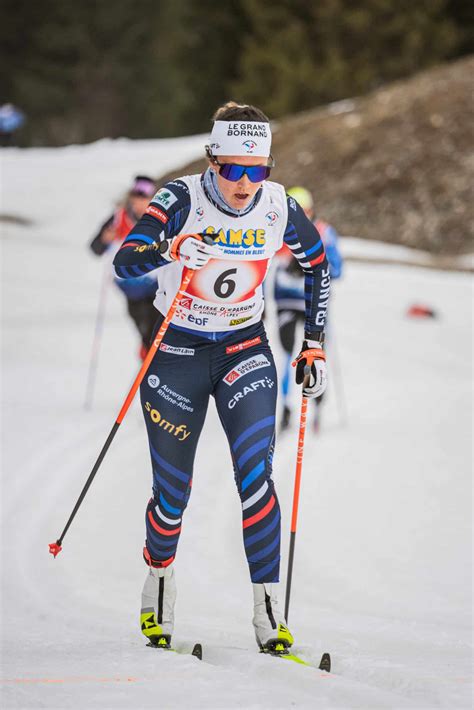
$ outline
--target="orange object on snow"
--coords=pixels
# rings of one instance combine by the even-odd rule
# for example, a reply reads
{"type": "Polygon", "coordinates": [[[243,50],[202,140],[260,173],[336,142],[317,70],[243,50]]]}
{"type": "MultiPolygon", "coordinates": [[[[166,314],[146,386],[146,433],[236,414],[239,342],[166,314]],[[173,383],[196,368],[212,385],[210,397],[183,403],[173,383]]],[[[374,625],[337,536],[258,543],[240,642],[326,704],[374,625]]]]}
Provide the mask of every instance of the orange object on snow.
{"type": "Polygon", "coordinates": [[[433,318],[438,317],[436,313],[433,309],[426,305],[422,304],[412,304],[408,309],[406,314],[410,317],[421,318],[425,318],[429,317],[433,318]]]}

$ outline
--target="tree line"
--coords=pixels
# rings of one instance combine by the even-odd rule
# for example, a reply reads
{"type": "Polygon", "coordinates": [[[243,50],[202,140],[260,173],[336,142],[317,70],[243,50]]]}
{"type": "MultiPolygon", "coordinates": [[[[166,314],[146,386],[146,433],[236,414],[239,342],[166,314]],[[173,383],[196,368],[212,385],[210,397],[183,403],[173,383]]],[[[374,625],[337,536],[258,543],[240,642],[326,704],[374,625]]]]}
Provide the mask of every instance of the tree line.
{"type": "Polygon", "coordinates": [[[57,145],[95,140],[104,136],[141,138],[176,136],[208,131],[210,115],[218,105],[229,99],[256,104],[274,118],[373,90],[386,82],[473,51],[473,4],[464,0],[266,0],[113,0],[83,0],[79,3],[62,0],[3,0],[0,16],[1,61],[0,66],[0,103],[13,102],[27,114],[28,120],[19,137],[23,145],[57,145]]]}

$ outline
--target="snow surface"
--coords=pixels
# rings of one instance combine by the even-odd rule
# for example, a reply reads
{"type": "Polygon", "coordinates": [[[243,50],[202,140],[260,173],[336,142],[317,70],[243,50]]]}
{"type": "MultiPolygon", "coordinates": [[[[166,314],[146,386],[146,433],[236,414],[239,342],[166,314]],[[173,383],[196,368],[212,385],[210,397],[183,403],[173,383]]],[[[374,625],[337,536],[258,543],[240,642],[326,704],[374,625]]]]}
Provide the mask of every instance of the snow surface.
{"type": "Polygon", "coordinates": [[[340,246],[343,256],[347,259],[400,263],[409,265],[422,266],[433,268],[442,260],[453,269],[470,271],[474,271],[474,253],[445,257],[434,256],[428,252],[395,244],[389,244],[382,242],[345,236],[340,241],[340,246]]]}
{"type": "MultiPolygon", "coordinates": [[[[144,510],[152,482],[144,426],[137,401],[133,404],[67,536],[62,553],[54,560],[47,545],[58,537],[114,421],[137,368],[137,339],[118,290],[109,289],[93,410],[84,411],[85,388],[104,260],[94,258],[86,244],[136,172],[159,174],[201,154],[204,139],[199,137],[158,141],[110,141],[58,149],[2,150],[2,212],[31,219],[32,225],[3,224],[3,300],[2,637],[1,708],[219,708],[458,709],[471,707],[471,512],[470,463],[471,411],[471,281],[468,275],[394,266],[349,264],[332,301],[332,341],[329,345],[332,379],[319,436],[308,430],[304,465],[290,615],[296,652],[316,666],[323,650],[332,652],[332,674],[257,654],[251,622],[252,595],[241,539],[241,516],[226,440],[211,406],[198,453],[192,497],[185,518],[176,567],[178,584],[175,648],[186,651],[198,640],[204,644],[204,660],[146,648],[138,626],[141,587],[146,571],[141,556],[144,534],[144,510]],[[408,319],[406,307],[421,300],[437,310],[438,319],[408,319]]],[[[279,437],[275,459],[275,479],[283,512],[282,574],[285,579],[297,435],[295,428],[279,437]]],[[[281,358],[270,306],[269,329],[276,355],[281,358]]]]}

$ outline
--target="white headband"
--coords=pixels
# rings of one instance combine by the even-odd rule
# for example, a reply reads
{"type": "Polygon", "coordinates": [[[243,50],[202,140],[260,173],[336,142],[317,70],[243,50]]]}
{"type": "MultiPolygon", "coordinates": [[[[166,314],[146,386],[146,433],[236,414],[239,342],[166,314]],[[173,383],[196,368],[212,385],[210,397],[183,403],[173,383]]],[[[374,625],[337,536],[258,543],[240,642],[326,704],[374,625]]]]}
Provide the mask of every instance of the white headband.
{"type": "Polygon", "coordinates": [[[222,121],[215,121],[211,133],[209,146],[212,154],[216,156],[220,155],[239,156],[251,155],[259,157],[269,157],[271,150],[271,135],[270,124],[266,122],[222,121]]]}

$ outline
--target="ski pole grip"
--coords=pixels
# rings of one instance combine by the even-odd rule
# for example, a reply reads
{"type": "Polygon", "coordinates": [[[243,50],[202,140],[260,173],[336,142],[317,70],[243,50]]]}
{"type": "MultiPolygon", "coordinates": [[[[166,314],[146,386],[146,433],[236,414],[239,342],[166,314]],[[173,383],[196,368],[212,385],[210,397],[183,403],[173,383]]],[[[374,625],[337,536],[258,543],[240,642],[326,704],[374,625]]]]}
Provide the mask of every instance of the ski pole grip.
{"type": "Polygon", "coordinates": [[[311,369],[310,365],[305,365],[304,370],[304,376],[302,384],[302,390],[303,390],[309,385],[311,374],[311,369]]]}
{"type": "Polygon", "coordinates": [[[214,235],[207,233],[201,233],[202,239],[205,243],[209,245],[213,245],[215,243],[215,239],[219,235],[214,235]]]}

